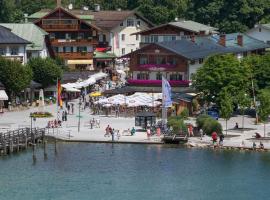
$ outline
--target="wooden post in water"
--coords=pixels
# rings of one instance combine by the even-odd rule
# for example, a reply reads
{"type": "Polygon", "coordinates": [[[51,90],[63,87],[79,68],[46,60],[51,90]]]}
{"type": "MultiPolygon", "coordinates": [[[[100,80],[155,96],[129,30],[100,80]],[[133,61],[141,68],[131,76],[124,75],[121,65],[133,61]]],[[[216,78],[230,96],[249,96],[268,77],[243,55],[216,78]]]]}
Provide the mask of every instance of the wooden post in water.
{"type": "Polygon", "coordinates": [[[33,155],[32,156],[33,160],[33,164],[37,163],[36,162],[35,148],[35,144],[31,144],[34,146],[32,146],[33,148],[33,155]]]}
{"type": "Polygon", "coordinates": [[[46,149],[47,141],[45,140],[43,141],[44,149],[44,160],[48,160],[46,159],[48,158],[46,149]]]}
{"type": "Polygon", "coordinates": [[[7,155],[7,151],[6,140],[4,138],[3,143],[3,154],[6,155],[7,155]]]}
{"type": "Polygon", "coordinates": [[[10,138],[9,147],[9,154],[13,153],[13,138],[10,138]]]}
{"type": "Polygon", "coordinates": [[[17,152],[19,152],[20,148],[20,136],[18,136],[17,139],[17,152]]]}

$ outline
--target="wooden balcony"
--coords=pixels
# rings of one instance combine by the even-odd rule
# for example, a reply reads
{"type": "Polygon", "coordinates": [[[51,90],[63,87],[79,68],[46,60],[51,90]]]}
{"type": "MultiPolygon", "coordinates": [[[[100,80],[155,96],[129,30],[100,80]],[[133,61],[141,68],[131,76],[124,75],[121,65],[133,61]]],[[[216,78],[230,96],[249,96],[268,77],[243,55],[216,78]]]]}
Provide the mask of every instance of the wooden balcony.
{"type": "Polygon", "coordinates": [[[79,28],[79,24],[77,19],[43,19],[41,25],[44,30],[52,31],[57,30],[68,30],[66,31],[78,30],[79,28]]]}
{"type": "Polygon", "coordinates": [[[93,59],[93,53],[87,52],[88,53],[80,52],[72,52],[68,53],[55,53],[57,57],[58,56],[64,59],[71,59],[69,60],[76,59],[93,59]]]}
{"type": "Polygon", "coordinates": [[[83,45],[81,46],[96,45],[98,44],[98,41],[95,39],[52,39],[50,40],[52,45],[53,46],[67,46],[65,45],[72,46],[72,45],[76,46],[83,45]]]}
{"type": "Polygon", "coordinates": [[[42,29],[43,29],[47,31],[57,31],[61,30],[66,31],[75,31],[79,29],[79,26],[76,24],[43,24],[41,25],[42,29]]]}

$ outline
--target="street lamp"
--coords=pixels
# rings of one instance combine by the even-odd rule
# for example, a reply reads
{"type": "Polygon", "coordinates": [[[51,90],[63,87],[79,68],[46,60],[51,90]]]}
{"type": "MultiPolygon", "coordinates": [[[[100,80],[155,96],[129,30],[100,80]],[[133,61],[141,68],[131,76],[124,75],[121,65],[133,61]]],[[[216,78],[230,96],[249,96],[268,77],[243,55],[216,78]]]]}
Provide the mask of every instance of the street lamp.
{"type": "Polygon", "coordinates": [[[78,122],[78,132],[80,132],[80,120],[81,116],[80,109],[81,111],[82,100],[80,96],[79,101],[79,109],[78,122]]]}

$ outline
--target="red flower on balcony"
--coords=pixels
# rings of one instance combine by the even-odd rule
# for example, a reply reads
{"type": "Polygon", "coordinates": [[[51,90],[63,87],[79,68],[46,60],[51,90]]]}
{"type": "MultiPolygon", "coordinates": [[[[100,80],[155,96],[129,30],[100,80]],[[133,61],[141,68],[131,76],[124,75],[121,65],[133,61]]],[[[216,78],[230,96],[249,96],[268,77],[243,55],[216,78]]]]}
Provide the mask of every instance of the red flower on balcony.
{"type": "MultiPolygon", "coordinates": [[[[129,79],[128,82],[129,84],[134,85],[147,85],[156,86],[160,86],[162,85],[162,81],[160,80],[137,80],[129,79]]],[[[190,81],[186,80],[180,80],[174,81],[176,80],[173,80],[169,81],[170,85],[173,86],[189,86],[190,81]]]]}

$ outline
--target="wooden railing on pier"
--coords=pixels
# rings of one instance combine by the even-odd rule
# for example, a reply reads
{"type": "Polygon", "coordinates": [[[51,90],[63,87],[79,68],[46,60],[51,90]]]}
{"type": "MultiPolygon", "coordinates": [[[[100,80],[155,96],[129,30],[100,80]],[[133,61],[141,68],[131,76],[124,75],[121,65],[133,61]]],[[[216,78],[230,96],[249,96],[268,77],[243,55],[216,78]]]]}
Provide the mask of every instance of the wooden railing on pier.
{"type": "Polygon", "coordinates": [[[45,134],[46,129],[42,128],[33,128],[32,130],[29,128],[23,128],[4,133],[0,133],[0,155],[4,155],[11,154],[14,152],[18,152],[25,149],[29,146],[32,146],[39,142],[39,141],[44,140],[45,134]]]}

